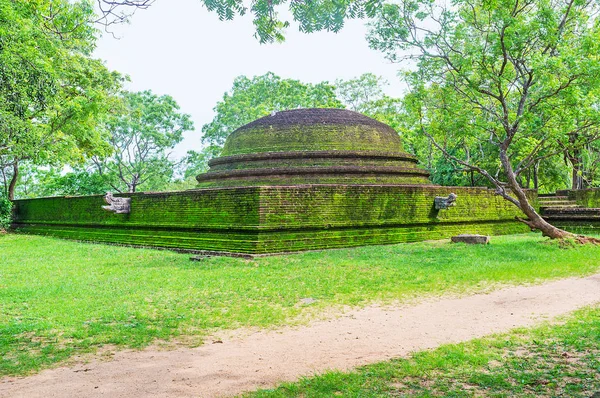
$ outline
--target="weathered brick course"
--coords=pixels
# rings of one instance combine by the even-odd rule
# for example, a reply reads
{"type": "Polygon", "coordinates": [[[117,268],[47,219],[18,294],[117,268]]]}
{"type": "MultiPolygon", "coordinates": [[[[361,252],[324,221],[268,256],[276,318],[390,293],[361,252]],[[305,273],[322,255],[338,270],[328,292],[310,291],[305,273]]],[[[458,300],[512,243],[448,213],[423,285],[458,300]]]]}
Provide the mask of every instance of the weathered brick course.
{"type": "Polygon", "coordinates": [[[131,197],[131,213],[119,215],[104,211],[102,196],[44,198],[15,201],[15,231],[49,235],[72,239],[156,247],[248,253],[268,253],[416,241],[445,238],[461,233],[473,233],[494,235],[528,231],[524,225],[513,220],[520,212],[516,207],[484,188],[422,186],[332,185],[305,185],[299,186],[247,187],[208,189],[159,193],[139,193],[121,196],[131,197]],[[434,196],[445,196],[452,192],[458,195],[456,205],[447,210],[434,210],[434,196]]]}

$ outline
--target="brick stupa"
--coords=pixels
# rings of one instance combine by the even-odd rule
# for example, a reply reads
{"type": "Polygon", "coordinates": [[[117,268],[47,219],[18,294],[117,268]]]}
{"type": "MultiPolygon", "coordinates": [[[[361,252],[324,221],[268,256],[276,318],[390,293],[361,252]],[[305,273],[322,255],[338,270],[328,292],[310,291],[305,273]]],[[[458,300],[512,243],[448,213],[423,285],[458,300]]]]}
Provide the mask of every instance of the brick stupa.
{"type": "Polygon", "coordinates": [[[417,167],[417,159],[404,151],[399,135],[389,126],[359,113],[342,109],[299,109],[278,112],[247,124],[233,132],[227,139],[221,157],[211,160],[208,172],[197,177],[201,187],[231,186],[318,184],[354,184],[393,185],[404,184],[417,185],[430,184],[428,179],[429,173],[417,167]]]}

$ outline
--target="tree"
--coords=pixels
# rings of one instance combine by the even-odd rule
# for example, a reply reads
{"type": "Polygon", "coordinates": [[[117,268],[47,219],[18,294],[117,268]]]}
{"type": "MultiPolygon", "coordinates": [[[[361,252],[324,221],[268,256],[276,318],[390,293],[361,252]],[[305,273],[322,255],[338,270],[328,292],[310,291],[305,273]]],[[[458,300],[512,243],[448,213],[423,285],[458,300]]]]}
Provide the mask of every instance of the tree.
{"type": "MultiPolygon", "coordinates": [[[[366,18],[375,17],[384,0],[333,0],[303,1],[289,0],[289,9],[294,20],[298,22],[300,31],[308,33],[323,30],[337,32],[344,27],[345,19],[366,18]]],[[[201,0],[205,7],[218,15],[220,20],[232,20],[238,15],[246,15],[249,11],[254,17],[253,23],[256,29],[255,37],[262,43],[285,40],[285,29],[290,26],[290,22],[281,18],[277,8],[288,2],[287,0],[253,0],[250,8],[245,0],[201,0]]],[[[97,0],[100,8],[107,10],[130,10],[115,14],[110,12],[104,13],[109,20],[126,21],[136,8],[147,9],[155,0],[97,0]]]]}
{"type": "Polygon", "coordinates": [[[216,157],[220,151],[222,147],[214,147],[210,146],[205,148],[201,151],[188,151],[183,162],[183,179],[196,182],[196,176],[207,171],[209,167],[208,162],[211,158],[216,157]]]}
{"type": "Polygon", "coordinates": [[[588,126],[569,132],[568,142],[569,146],[564,148],[564,157],[566,161],[571,167],[571,189],[575,190],[579,189],[583,189],[589,186],[593,180],[595,167],[593,159],[597,158],[596,148],[598,139],[600,136],[600,130],[596,125],[588,126]]]}
{"type": "Polygon", "coordinates": [[[213,108],[215,115],[212,121],[202,127],[204,148],[201,153],[192,153],[189,159],[190,166],[202,171],[206,169],[208,160],[219,155],[227,136],[236,129],[261,117],[268,115],[274,111],[279,111],[288,109],[321,107],[332,108],[343,108],[343,104],[336,97],[334,86],[326,82],[315,84],[303,83],[297,80],[283,79],[270,72],[263,75],[250,78],[242,76],[236,78],[230,91],[225,93],[222,100],[213,108]]]}
{"type": "MultiPolygon", "coordinates": [[[[250,8],[245,0],[201,0],[205,7],[218,15],[220,20],[232,20],[238,15],[242,16],[250,12],[254,18],[253,23],[256,29],[255,37],[262,43],[266,43],[285,40],[285,29],[290,26],[290,22],[280,17],[277,9],[283,5],[289,2],[289,11],[295,21],[299,23],[299,30],[306,33],[324,30],[336,32],[342,29],[347,19],[354,19],[371,18],[377,15],[380,7],[384,4],[384,0],[326,0],[312,1],[280,0],[276,1],[270,0],[253,0],[250,8]]],[[[104,3],[104,8],[114,7],[123,9],[148,8],[155,0],[97,0],[100,4],[104,3]]],[[[130,10],[127,16],[132,15],[130,10]]],[[[109,20],[112,15],[108,14],[109,20]]]]}
{"type": "Polygon", "coordinates": [[[0,194],[0,232],[7,230],[10,226],[12,219],[12,202],[5,197],[0,194]]]}
{"type": "MultiPolygon", "coordinates": [[[[404,99],[388,97],[384,92],[384,87],[388,85],[387,81],[371,73],[366,73],[356,78],[348,80],[337,80],[335,83],[337,95],[346,106],[350,109],[364,114],[389,125],[401,135],[405,150],[417,157],[421,165],[431,173],[430,178],[436,184],[457,186],[481,184],[481,180],[477,179],[473,173],[466,175],[464,167],[451,160],[447,159],[439,153],[422,133],[412,127],[410,112],[406,112],[407,108],[404,99]]],[[[454,155],[468,156],[472,153],[478,156],[479,152],[473,150],[460,142],[452,143],[454,155]]]]}
{"type": "Polygon", "coordinates": [[[183,139],[183,133],[194,129],[190,116],[179,111],[180,107],[173,98],[167,95],[158,96],[149,91],[144,91],[137,93],[123,92],[122,97],[124,105],[122,109],[109,117],[104,124],[105,129],[109,132],[109,140],[112,150],[109,156],[95,156],[91,158],[99,173],[113,189],[119,192],[135,192],[140,185],[153,186],[167,182],[173,176],[175,165],[167,151],[171,149],[183,139]]]}
{"type": "Polygon", "coordinates": [[[371,46],[384,52],[393,60],[411,58],[417,62],[417,70],[406,75],[411,89],[420,130],[448,157],[486,177],[494,186],[497,193],[521,209],[529,219],[521,221],[553,238],[561,238],[573,235],[549,224],[535,211],[519,181],[521,174],[538,161],[558,154],[570,146],[569,135],[584,129],[597,129],[600,124],[600,116],[596,110],[598,102],[598,79],[600,70],[597,21],[593,17],[598,11],[596,4],[571,1],[563,4],[538,1],[522,2],[515,0],[484,2],[464,0],[456,1],[452,10],[428,1],[405,0],[398,4],[386,5],[373,27],[370,37],[371,46]],[[474,142],[486,142],[492,145],[502,168],[500,175],[493,175],[485,164],[465,161],[453,155],[443,143],[450,136],[474,142]]]}
{"type": "Polygon", "coordinates": [[[384,89],[389,83],[382,78],[371,73],[366,73],[354,79],[346,80],[337,79],[334,83],[336,95],[344,104],[347,108],[357,112],[365,113],[369,111],[372,105],[385,98],[384,89]]]}
{"type": "Polygon", "coordinates": [[[600,141],[594,141],[585,146],[581,150],[581,177],[584,187],[596,187],[600,186],[600,141]]]}
{"type": "Polygon", "coordinates": [[[21,2],[0,0],[0,167],[3,176],[10,179],[6,188],[8,197],[13,200],[19,174],[20,162],[28,161],[38,164],[63,164],[67,162],[79,162],[86,156],[106,149],[102,135],[96,127],[99,116],[111,109],[110,97],[120,85],[121,76],[106,69],[102,62],[89,58],[96,40],[96,31],[90,23],[93,10],[89,2],[72,2],[65,0],[44,0],[21,2]]]}

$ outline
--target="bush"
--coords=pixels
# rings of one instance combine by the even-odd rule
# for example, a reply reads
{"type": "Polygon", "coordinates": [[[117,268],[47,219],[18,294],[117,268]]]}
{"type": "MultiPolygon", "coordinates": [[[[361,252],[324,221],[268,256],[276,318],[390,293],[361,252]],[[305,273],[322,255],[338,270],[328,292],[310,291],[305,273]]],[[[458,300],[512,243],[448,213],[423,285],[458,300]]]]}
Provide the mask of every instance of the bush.
{"type": "Polygon", "coordinates": [[[4,230],[8,229],[11,223],[12,215],[12,202],[7,199],[3,197],[0,197],[0,230],[4,230]]]}

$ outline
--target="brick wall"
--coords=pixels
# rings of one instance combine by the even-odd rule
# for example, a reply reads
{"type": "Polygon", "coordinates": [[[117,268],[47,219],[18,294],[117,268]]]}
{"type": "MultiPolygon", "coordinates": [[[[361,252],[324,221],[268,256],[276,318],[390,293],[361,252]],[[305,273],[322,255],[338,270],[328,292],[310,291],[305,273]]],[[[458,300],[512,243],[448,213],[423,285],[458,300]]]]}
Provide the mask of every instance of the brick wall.
{"type": "Polygon", "coordinates": [[[102,209],[103,196],[43,198],[15,201],[15,216],[14,229],[21,232],[43,234],[73,239],[157,247],[249,253],[266,253],[415,241],[444,238],[460,233],[506,234],[528,231],[526,226],[513,220],[521,213],[516,207],[484,188],[422,186],[326,185],[220,188],[161,193],[138,193],[124,196],[131,197],[131,213],[116,215],[102,209]],[[451,191],[458,195],[456,205],[447,210],[434,210],[434,196],[447,196],[451,191]]]}
{"type": "Polygon", "coordinates": [[[574,200],[581,206],[588,208],[600,208],[600,189],[597,188],[593,189],[573,190],[565,191],[568,195],[569,199],[574,200]]]}

